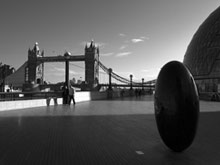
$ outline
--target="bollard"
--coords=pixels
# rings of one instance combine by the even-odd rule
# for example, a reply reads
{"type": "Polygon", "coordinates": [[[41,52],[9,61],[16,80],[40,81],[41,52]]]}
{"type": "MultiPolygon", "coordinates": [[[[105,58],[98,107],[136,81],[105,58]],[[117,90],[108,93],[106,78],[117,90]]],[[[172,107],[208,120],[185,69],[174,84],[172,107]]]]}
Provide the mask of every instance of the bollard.
{"type": "Polygon", "coordinates": [[[176,152],[180,152],[184,150],[189,147],[192,143],[194,139],[196,133],[198,120],[199,116],[199,99],[197,89],[193,78],[188,69],[181,63],[176,61],[173,61],[166,64],[161,70],[158,76],[155,89],[154,103],[155,115],[157,125],[159,133],[164,143],[172,150],[176,152]]]}

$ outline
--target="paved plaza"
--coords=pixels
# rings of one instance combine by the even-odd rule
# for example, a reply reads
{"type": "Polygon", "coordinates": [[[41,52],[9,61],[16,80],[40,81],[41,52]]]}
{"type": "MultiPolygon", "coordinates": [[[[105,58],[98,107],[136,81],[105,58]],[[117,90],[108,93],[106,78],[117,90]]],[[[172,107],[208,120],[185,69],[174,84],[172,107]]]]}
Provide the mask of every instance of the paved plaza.
{"type": "Polygon", "coordinates": [[[200,120],[197,135],[191,147],[182,153],[175,153],[169,150],[162,142],[156,127],[156,123],[154,118],[153,99],[150,95],[139,98],[128,98],[113,100],[106,100],[85,102],[77,103],[76,106],[61,106],[63,105],[15,110],[0,112],[0,165],[60,165],[84,164],[99,165],[107,164],[118,165],[129,164],[133,165],[144,164],[209,164],[220,164],[220,111],[220,102],[210,102],[200,101],[200,120]]]}

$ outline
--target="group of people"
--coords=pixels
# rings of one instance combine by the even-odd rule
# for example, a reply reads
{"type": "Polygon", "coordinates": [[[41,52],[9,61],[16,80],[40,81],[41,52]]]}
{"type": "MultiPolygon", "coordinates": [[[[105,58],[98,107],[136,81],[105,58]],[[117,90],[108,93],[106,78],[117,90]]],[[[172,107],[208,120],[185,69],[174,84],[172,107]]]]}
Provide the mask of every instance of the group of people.
{"type": "Polygon", "coordinates": [[[140,97],[143,93],[144,91],[141,89],[137,89],[136,87],[135,91],[135,95],[136,97],[140,97]]]}
{"type": "Polygon", "coordinates": [[[68,85],[64,85],[63,90],[63,103],[65,104],[69,104],[70,106],[72,100],[74,105],[76,104],[75,99],[75,88],[70,84],[71,85],[66,86],[68,85]]]}

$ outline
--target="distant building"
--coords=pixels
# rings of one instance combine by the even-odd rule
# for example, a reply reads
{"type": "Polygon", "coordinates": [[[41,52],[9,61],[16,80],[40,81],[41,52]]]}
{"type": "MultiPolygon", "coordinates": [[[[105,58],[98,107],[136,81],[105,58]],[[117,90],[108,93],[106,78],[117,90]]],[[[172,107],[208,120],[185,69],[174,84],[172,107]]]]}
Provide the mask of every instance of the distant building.
{"type": "Polygon", "coordinates": [[[81,84],[82,82],[82,80],[78,79],[77,82],[77,84],[81,84]]]}
{"type": "Polygon", "coordinates": [[[29,49],[28,52],[28,59],[19,69],[14,72],[16,73],[6,76],[5,80],[5,84],[8,85],[12,84],[12,86],[18,88],[22,89],[25,86],[23,85],[27,86],[31,84],[43,84],[44,80],[43,79],[43,73],[44,66],[42,62],[42,64],[38,64],[36,59],[38,58],[36,57],[43,57],[44,53],[43,51],[41,52],[39,48],[38,43],[35,43],[33,49],[29,49]]]}
{"type": "Polygon", "coordinates": [[[197,86],[200,92],[220,92],[220,7],[218,7],[214,12],[210,14],[208,18],[203,22],[197,31],[194,35],[190,44],[189,45],[184,58],[184,64],[188,67],[196,81],[197,86]]]}
{"type": "Polygon", "coordinates": [[[2,92],[5,91],[5,84],[7,83],[6,80],[5,80],[7,76],[12,75],[10,74],[14,73],[15,69],[12,67],[8,65],[4,64],[5,65],[0,64],[0,89],[1,87],[0,91],[2,92]]]}
{"type": "Polygon", "coordinates": [[[22,89],[22,87],[25,82],[24,73],[25,73],[25,69],[27,65],[27,60],[23,65],[12,74],[6,77],[5,79],[5,83],[6,85],[13,84],[11,85],[15,88],[22,89]]]}

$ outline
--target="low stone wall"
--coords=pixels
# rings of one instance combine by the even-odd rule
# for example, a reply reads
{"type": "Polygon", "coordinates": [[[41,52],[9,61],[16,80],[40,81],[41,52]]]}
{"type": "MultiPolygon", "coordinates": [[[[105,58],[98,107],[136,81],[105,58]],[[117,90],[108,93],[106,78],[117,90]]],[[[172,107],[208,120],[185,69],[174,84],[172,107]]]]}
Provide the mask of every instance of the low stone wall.
{"type": "Polygon", "coordinates": [[[0,111],[8,110],[19,109],[28,108],[33,107],[46,106],[46,99],[38,99],[34,100],[24,100],[8,101],[4,101],[0,102],[0,111]]]}
{"type": "MultiPolygon", "coordinates": [[[[47,106],[47,102],[49,101],[49,105],[55,105],[55,101],[56,102],[52,97],[50,100],[50,101],[46,99],[27,100],[6,101],[4,101],[0,102],[0,111],[11,110],[28,108],[44,106],[47,106]]],[[[82,92],[76,92],[75,97],[76,104],[78,102],[80,102],[94,100],[98,100],[107,99],[107,92],[92,92],[84,91],[82,92]]],[[[121,97],[119,92],[113,92],[113,98],[121,97]]],[[[63,102],[62,98],[57,98],[57,104],[62,104],[63,102]]]]}

